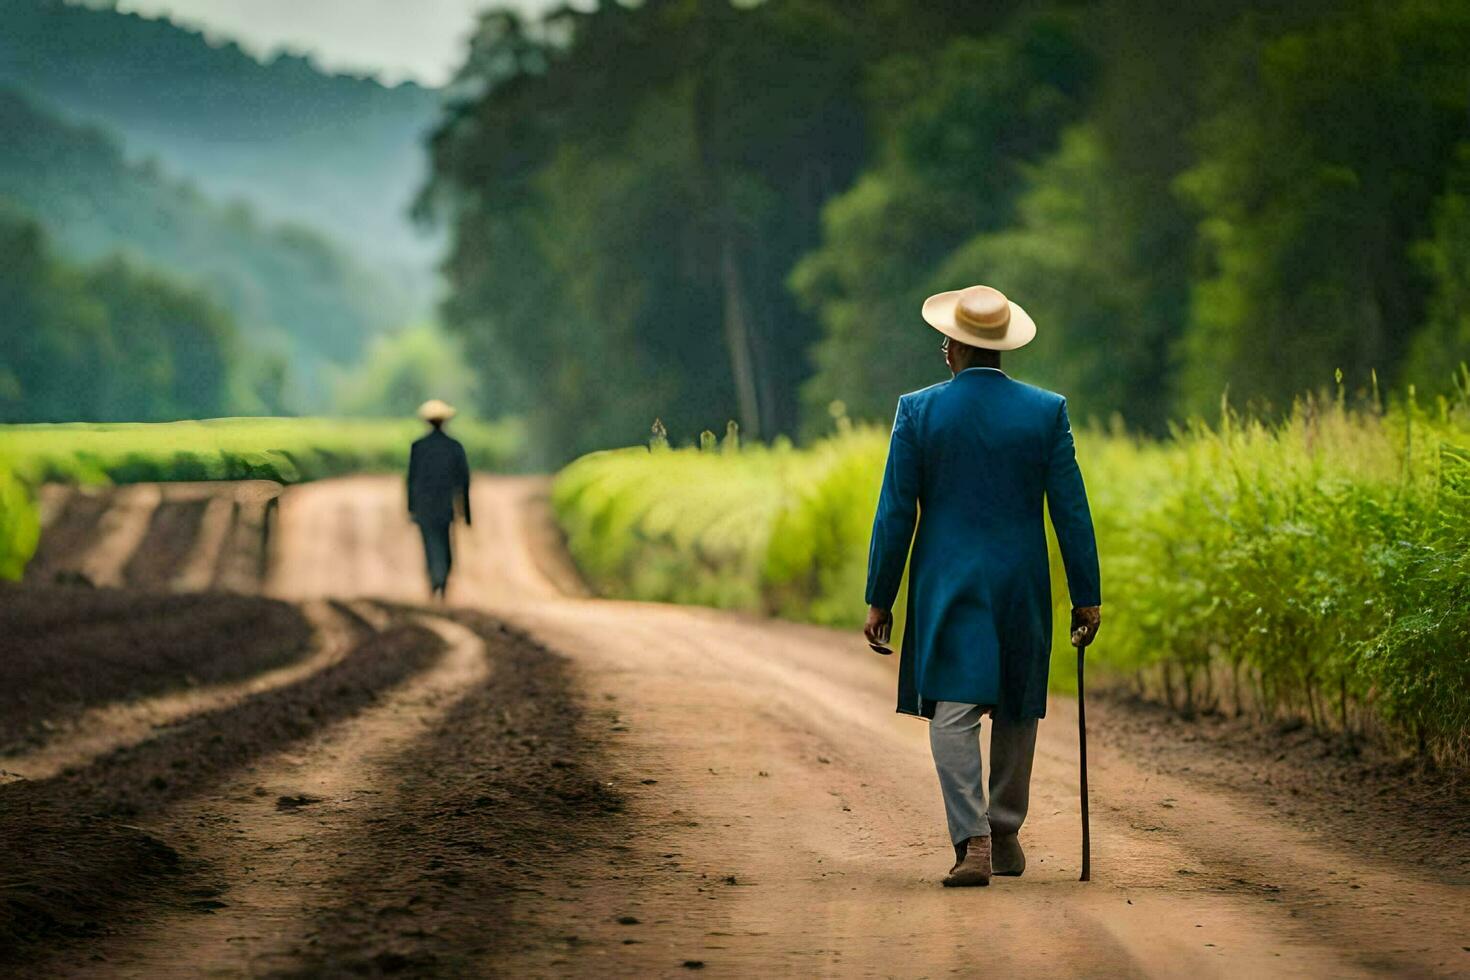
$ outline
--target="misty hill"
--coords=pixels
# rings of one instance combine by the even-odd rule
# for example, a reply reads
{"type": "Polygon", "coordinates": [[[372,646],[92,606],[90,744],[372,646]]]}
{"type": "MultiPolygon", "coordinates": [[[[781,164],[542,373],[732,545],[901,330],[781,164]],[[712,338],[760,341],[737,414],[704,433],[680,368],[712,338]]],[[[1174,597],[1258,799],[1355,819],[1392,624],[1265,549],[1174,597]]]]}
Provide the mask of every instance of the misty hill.
{"type": "Polygon", "coordinates": [[[189,184],[166,177],[155,164],[129,162],[115,139],[97,129],[61,122],[18,94],[0,89],[0,131],[9,135],[0,144],[0,196],[41,224],[65,256],[90,262],[116,252],[127,253],[179,282],[197,287],[232,313],[249,348],[286,353],[294,389],[291,401],[298,410],[321,409],[326,394],[318,390],[324,364],[346,365],[358,359],[370,334],[401,323],[415,313],[411,297],[361,266],[323,237],[301,226],[265,224],[246,205],[216,203],[189,184]]]}
{"type": "Polygon", "coordinates": [[[372,79],[323,74],[302,58],[283,55],[264,65],[234,44],[213,45],[201,34],[166,21],[49,0],[0,0],[0,80],[74,119],[98,123],[120,135],[130,157],[157,156],[168,170],[188,176],[213,196],[250,198],[269,217],[318,227],[367,254],[408,264],[425,279],[436,245],[417,234],[404,216],[427,167],[421,139],[439,108],[437,92],[410,83],[389,88],[372,79]]]}

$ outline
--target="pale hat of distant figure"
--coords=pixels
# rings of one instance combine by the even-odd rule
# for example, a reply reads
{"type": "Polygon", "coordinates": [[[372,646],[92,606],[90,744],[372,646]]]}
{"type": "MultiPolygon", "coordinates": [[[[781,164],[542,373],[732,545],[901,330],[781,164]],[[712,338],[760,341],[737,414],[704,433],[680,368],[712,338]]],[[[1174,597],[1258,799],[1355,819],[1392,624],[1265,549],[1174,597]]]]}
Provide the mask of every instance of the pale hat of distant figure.
{"type": "Polygon", "coordinates": [[[1016,350],[1035,338],[1036,325],[1029,315],[997,289],[983,285],[975,285],[964,289],[942,292],[929,297],[923,304],[922,314],[926,322],[949,338],[974,347],[998,351],[1016,350]]]}
{"type": "Polygon", "coordinates": [[[439,399],[431,399],[422,404],[418,410],[418,415],[422,420],[430,422],[437,421],[443,422],[453,418],[456,414],[456,409],[447,403],[439,399]]]}

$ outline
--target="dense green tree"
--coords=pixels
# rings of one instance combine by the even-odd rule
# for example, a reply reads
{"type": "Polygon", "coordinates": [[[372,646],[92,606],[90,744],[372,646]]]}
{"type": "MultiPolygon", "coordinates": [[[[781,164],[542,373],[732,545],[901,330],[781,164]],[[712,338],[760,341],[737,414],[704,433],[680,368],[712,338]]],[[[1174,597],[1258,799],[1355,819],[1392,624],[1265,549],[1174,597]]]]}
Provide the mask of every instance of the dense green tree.
{"type": "Polygon", "coordinates": [[[96,383],[104,349],[109,340],[105,309],[82,289],[82,274],[54,261],[39,225],[16,218],[11,208],[0,212],[0,414],[4,421],[63,420],[93,415],[97,410],[96,383]]]}
{"type": "Polygon", "coordinates": [[[95,261],[120,251],[203,289],[232,314],[252,352],[259,356],[272,352],[290,359],[289,402],[298,411],[325,409],[328,392],[319,380],[327,367],[351,364],[361,356],[371,335],[401,323],[413,306],[402,290],[367,271],[346,252],[303,226],[266,224],[246,203],[217,204],[191,185],[166,177],[155,164],[129,162],[119,142],[105,132],[64,122],[15,92],[0,89],[0,129],[9,137],[0,143],[0,193],[42,223],[58,249],[74,260],[95,261]]]}
{"type": "Polygon", "coordinates": [[[221,416],[230,412],[241,389],[233,374],[237,368],[236,331],[228,315],[199,293],[166,280],[116,256],[90,268],[79,268],[56,258],[38,224],[0,210],[0,421],[150,421],[221,416]]]}
{"type": "Polygon", "coordinates": [[[1414,339],[1404,373],[1405,377],[1415,381],[1428,393],[1450,389],[1455,369],[1470,360],[1470,140],[1458,146],[1455,165],[1449,171],[1446,188],[1433,205],[1430,236],[1416,246],[1415,253],[1431,283],[1426,322],[1414,339]]]}
{"type": "Polygon", "coordinates": [[[110,362],[102,364],[94,382],[99,413],[118,420],[146,420],[162,418],[206,418],[223,416],[230,411],[230,370],[235,354],[236,330],[228,315],[198,292],[183,289],[116,256],[85,272],[83,288],[106,312],[108,343],[102,350],[110,362]]]}
{"type": "Polygon", "coordinates": [[[1166,286],[1165,274],[1138,269],[1126,236],[1130,215],[1113,179],[1114,168],[1093,126],[1081,124],[1064,132],[1059,150],[1027,171],[1026,190],[1018,197],[1016,220],[1003,230],[979,235],[960,247],[940,267],[939,279],[955,284],[980,279],[1002,285],[1040,325],[1035,342],[1011,359],[1021,377],[1068,393],[1078,420],[1114,411],[1135,424],[1159,423],[1167,407],[1164,385],[1170,320],[1147,318],[1147,312],[1162,299],[1150,293],[1166,286]]]}
{"type": "Polygon", "coordinates": [[[834,401],[859,418],[887,418],[898,393],[941,377],[935,337],[917,322],[924,295],[981,280],[1004,288],[1041,322],[1038,343],[1010,361],[1020,375],[1067,391],[1079,418],[1112,416],[1157,433],[1183,412],[1213,414],[1227,387],[1235,400],[1279,407],[1343,369],[1358,383],[1374,368],[1388,381],[1441,382],[1466,351],[1466,278],[1465,93],[1470,90],[1470,6],[1451,0],[1304,0],[1289,5],[1233,0],[1188,5],[1155,0],[972,4],[874,0],[859,21],[821,0],[657,0],[634,7],[611,2],[528,21],[502,11],[486,16],[434,145],[435,178],[423,202],[453,228],[446,318],[492,377],[491,402],[531,410],[551,455],[640,439],[651,416],[665,417],[677,437],[732,416],[759,435],[826,428],[834,401]]]}
{"type": "Polygon", "coordinates": [[[896,54],[879,65],[868,82],[882,161],[826,207],[823,244],[794,268],[792,287],[820,317],[826,331],[815,352],[816,372],[804,390],[813,427],[824,423],[828,402],[841,401],[862,418],[890,415],[897,394],[936,380],[942,373],[936,334],[921,327],[918,311],[926,294],[985,280],[1023,296],[975,252],[956,252],[978,234],[1011,227],[1029,166],[1055,148],[1064,125],[1079,114],[1094,69],[1074,16],[1054,13],[1027,17],[1004,32],[987,38],[956,37],[937,53],[896,54]]]}
{"type": "Polygon", "coordinates": [[[1203,212],[1199,233],[1208,265],[1194,286],[1191,321],[1184,342],[1177,404],[1185,410],[1208,411],[1228,384],[1233,398],[1282,406],[1296,393],[1325,383],[1340,367],[1354,383],[1365,383],[1370,370],[1395,381],[1414,332],[1423,321],[1427,286],[1412,251],[1415,242],[1430,237],[1431,213],[1466,127],[1466,94],[1470,89],[1470,5],[1452,0],[1391,3],[1367,0],[1339,7],[1307,26],[1263,39],[1250,21],[1231,39],[1230,56],[1216,59],[1216,107],[1198,126],[1198,162],[1179,180],[1183,192],[1203,212]]]}
{"type": "Polygon", "coordinates": [[[506,11],[485,15],[466,66],[450,91],[465,93],[434,138],[435,175],[423,208],[450,221],[455,239],[446,269],[456,290],[444,314],[479,358],[494,364],[490,398],[531,411],[543,443],[564,452],[638,439],[656,415],[684,433],[737,417],[748,432],[773,434],[795,428],[796,391],[816,329],[784,288],[785,271],[815,242],[820,205],[850,180],[865,144],[858,90],[861,51],[835,4],[798,0],[741,9],[715,0],[657,0],[635,7],[603,3],[588,13],[566,10],[532,25],[506,11]]]}
{"type": "Polygon", "coordinates": [[[376,415],[411,416],[423,402],[431,398],[439,398],[458,406],[472,406],[475,402],[478,377],[472,366],[466,362],[461,342],[436,324],[426,323],[375,340],[362,364],[341,376],[334,386],[333,410],[346,415],[376,415]]]}

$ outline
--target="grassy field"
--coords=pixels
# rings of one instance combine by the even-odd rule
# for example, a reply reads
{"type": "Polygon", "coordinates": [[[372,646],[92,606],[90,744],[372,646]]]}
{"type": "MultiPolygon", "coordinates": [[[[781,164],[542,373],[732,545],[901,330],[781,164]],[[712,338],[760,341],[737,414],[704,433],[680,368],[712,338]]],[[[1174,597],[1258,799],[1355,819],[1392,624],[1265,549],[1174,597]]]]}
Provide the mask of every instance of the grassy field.
{"type": "MultiPolygon", "coordinates": [[[[1352,410],[1339,398],[1304,399],[1284,422],[1263,425],[1228,413],[1220,426],[1184,426],[1163,443],[1089,431],[1077,439],[1100,538],[1106,621],[1093,658],[1114,675],[1184,712],[1225,711],[1304,720],[1324,730],[1396,743],[1437,758],[1464,761],[1470,744],[1470,409],[1465,400],[1352,410]]],[[[592,584],[606,594],[757,610],[837,626],[857,627],[861,619],[868,536],[886,449],[885,431],[845,429],[802,451],[786,445],[715,451],[631,449],[585,456],[559,474],[553,499],[574,556],[592,584]]],[[[1065,690],[1072,653],[1063,646],[1054,655],[1053,683],[1065,690]]],[[[1066,614],[1060,567],[1053,556],[1059,619],[1066,614]]]]}
{"type": "MultiPolygon", "coordinates": [[[[69,424],[0,426],[0,579],[18,579],[35,548],[38,531],[33,489],[42,482],[121,483],[185,480],[265,479],[292,483],[351,472],[395,470],[406,466],[410,443],[425,431],[423,424],[410,420],[298,418],[236,418],[153,424],[69,424]]],[[[451,424],[451,432],[464,443],[474,468],[504,471],[519,457],[523,437],[517,424],[459,420],[451,424]]]]}

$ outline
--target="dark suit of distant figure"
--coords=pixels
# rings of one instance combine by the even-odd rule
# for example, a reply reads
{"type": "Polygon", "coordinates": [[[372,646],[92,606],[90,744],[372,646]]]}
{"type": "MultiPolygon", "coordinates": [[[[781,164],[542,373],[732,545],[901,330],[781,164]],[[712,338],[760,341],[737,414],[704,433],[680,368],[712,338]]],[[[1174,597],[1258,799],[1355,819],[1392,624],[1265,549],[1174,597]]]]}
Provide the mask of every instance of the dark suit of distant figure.
{"type": "Polygon", "coordinates": [[[443,596],[452,564],[450,528],[454,520],[456,502],[460,503],[465,524],[470,524],[469,469],[466,454],[462,445],[444,432],[438,423],[432,431],[412,445],[407,483],[409,512],[422,531],[428,575],[432,593],[443,596]]]}

